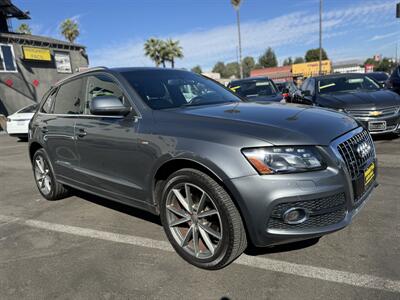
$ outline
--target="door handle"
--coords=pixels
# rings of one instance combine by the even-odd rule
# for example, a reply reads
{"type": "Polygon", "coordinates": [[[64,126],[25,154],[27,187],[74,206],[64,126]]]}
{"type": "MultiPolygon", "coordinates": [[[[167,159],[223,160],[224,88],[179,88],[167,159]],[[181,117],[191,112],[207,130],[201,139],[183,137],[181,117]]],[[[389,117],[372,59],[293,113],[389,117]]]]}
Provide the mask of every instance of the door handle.
{"type": "Polygon", "coordinates": [[[82,138],[87,135],[87,131],[86,133],[85,129],[82,128],[78,129],[78,131],[77,136],[82,138]]]}
{"type": "Polygon", "coordinates": [[[47,127],[45,126],[41,128],[42,133],[47,133],[49,131],[47,127]]]}

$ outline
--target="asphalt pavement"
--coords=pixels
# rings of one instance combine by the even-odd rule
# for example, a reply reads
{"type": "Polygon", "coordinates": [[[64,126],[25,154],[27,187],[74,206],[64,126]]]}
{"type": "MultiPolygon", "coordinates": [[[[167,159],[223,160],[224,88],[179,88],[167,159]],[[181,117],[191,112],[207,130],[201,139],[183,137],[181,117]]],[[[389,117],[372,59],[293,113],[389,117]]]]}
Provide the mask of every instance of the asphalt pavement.
{"type": "Polygon", "coordinates": [[[196,268],[186,263],[171,249],[157,217],[148,213],[80,192],[66,199],[51,202],[44,200],[36,189],[27,152],[28,144],[0,134],[0,299],[238,299],[400,299],[400,138],[385,137],[375,140],[379,162],[379,185],[364,208],[348,228],[324,237],[316,244],[302,243],[263,249],[249,249],[234,263],[221,271],[207,271],[196,268]]]}

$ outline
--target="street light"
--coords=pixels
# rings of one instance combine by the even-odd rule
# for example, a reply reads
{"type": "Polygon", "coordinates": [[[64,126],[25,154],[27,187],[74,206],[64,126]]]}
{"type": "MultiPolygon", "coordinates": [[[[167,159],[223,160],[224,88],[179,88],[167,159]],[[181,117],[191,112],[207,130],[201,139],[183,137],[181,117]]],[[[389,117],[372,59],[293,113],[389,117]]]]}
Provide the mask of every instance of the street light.
{"type": "Polygon", "coordinates": [[[240,78],[243,78],[243,74],[242,57],[241,39],[240,22],[240,18],[239,9],[241,1],[242,0],[231,0],[231,3],[236,11],[237,20],[238,34],[238,39],[239,57],[239,64],[240,74],[240,78]]]}
{"type": "Polygon", "coordinates": [[[320,4],[319,19],[319,75],[322,75],[322,4],[323,0],[320,0],[320,4]]]}

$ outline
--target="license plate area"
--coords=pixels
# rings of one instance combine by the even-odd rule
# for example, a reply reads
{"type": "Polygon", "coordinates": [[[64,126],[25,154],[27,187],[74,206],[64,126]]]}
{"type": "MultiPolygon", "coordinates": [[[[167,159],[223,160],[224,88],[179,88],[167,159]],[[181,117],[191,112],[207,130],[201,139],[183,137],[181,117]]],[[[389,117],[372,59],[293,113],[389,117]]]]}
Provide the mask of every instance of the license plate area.
{"type": "Polygon", "coordinates": [[[383,131],[387,129],[386,121],[371,121],[369,122],[368,123],[368,127],[369,131],[383,131]]]}
{"type": "Polygon", "coordinates": [[[353,181],[353,185],[354,195],[355,200],[357,200],[363,195],[367,188],[371,185],[375,178],[376,174],[375,162],[373,162],[367,166],[359,177],[353,181]]]}

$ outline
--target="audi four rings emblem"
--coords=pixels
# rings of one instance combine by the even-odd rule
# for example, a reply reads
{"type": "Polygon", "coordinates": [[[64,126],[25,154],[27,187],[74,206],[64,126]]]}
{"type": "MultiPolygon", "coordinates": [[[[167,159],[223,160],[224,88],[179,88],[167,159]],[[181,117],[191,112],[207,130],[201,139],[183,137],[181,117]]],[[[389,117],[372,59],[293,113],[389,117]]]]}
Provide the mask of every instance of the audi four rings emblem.
{"type": "Polygon", "coordinates": [[[361,158],[363,158],[367,156],[371,150],[371,146],[366,142],[364,142],[359,145],[358,144],[357,151],[361,158]]]}

